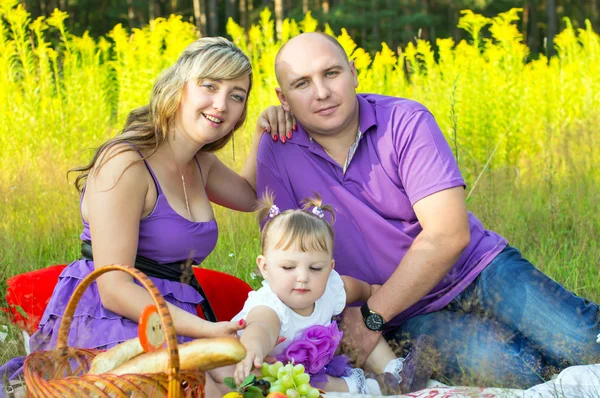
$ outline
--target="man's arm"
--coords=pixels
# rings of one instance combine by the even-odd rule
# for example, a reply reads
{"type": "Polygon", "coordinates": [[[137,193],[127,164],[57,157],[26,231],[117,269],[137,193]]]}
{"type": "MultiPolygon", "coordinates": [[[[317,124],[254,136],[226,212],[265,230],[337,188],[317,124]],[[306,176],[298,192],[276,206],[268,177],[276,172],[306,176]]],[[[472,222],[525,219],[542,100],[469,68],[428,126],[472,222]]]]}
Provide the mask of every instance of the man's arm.
{"type": "MultiPolygon", "coordinates": [[[[415,203],[414,210],[423,228],[392,275],[367,301],[370,310],[379,313],[387,322],[417,302],[437,285],[449,271],[470,241],[470,233],[463,186],[444,190],[428,196],[415,203]]],[[[355,352],[353,359],[357,366],[374,366],[370,363],[364,363],[382,334],[366,329],[359,307],[348,307],[344,312],[342,328],[346,331],[345,336],[348,340],[343,342],[346,352],[355,352]]]]}
{"type": "Polygon", "coordinates": [[[441,191],[426,197],[415,203],[413,208],[422,227],[422,231],[415,240],[392,275],[368,301],[369,308],[381,315],[388,321],[417,302],[437,285],[453,266],[470,241],[470,232],[463,186],[441,191]]]}

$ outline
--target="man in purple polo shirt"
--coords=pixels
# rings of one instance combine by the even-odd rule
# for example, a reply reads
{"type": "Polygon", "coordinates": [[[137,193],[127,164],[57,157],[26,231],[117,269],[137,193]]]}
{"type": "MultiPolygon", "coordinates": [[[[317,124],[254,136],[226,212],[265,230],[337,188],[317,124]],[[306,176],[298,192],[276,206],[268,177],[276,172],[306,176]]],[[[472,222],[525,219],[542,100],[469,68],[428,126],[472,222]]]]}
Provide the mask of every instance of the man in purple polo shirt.
{"type": "MultiPolygon", "coordinates": [[[[450,149],[432,114],[421,104],[406,99],[370,94],[356,94],[357,76],[354,65],[334,38],[320,33],[306,33],[289,40],[278,54],[275,67],[279,86],[276,91],[284,110],[291,111],[298,122],[298,128],[292,133],[289,122],[280,120],[279,129],[286,129],[279,140],[276,131],[262,137],[257,160],[257,190],[260,195],[269,190],[274,193],[276,203],[281,210],[300,207],[303,199],[317,191],[336,211],[334,255],[338,272],[370,283],[383,285],[363,306],[345,310],[344,324],[357,326],[346,330],[346,338],[356,342],[363,361],[371,351],[380,333],[401,343],[423,333],[435,339],[441,355],[439,376],[459,383],[472,382],[525,388],[543,381],[551,368],[600,361],[600,346],[595,341],[598,330],[598,306],[575,296],[536,269],[499,235],[486,229],[466,208],[463,179],[450,149]]],[[[259,118],[259,126],[269,130],[267,121],[281,117],[283,112],[272,107],[259,118]]]]}

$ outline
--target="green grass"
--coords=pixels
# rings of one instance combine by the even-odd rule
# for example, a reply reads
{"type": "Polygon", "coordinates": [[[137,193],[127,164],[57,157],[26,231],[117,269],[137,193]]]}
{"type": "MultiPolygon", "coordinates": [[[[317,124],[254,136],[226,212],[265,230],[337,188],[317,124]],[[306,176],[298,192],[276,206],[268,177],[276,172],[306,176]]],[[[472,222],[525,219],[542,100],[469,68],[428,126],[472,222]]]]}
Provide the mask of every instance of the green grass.
{"type": "MultiPolygon", "coordinates": [[[[512,173],[497,172],[483,176],[472,195],[469,205],[470,210],[481,219],[486,227],[503,235],[531,261],[549,275],[577,294],[595,301],[600,301],[600,274],[597,269],[600,262],[600,244],[597,238],[600,234],[600,181],[591,173],[557,182],[546,180],[525,184],[512,173]]],[[[0,306],[5,305],[4,296],[6,279],[16,274],[44,267],[51,264],[71,262],[79,256],[79,234],[81,229],[76,191],[65,181],[63,173],[54,169],[46,169],[48,184],[32,184],[25,181],[19,187],[9,188],[10,192],[0,191],[0,196],[4,201],[0,214],[4,227],[0,236],[0,256],[2,263],[0,274],[0,306]],[[5,228],[8,219],[11,229],[5,228]]],[[[219,241],[215,250],[202,266],[227,272],[247,281],[256,288],[259,284],[251,278],[259,248],[258,228],[252,214],[237,213],[215,207],[220,231],[219,241]]],[[[0,363],[9,358],[23,353],[17,345],[5,344],[0,347],[0,363]]],[[[7,320],[0,317],[0,324],[6,324],[7,320]]]]}

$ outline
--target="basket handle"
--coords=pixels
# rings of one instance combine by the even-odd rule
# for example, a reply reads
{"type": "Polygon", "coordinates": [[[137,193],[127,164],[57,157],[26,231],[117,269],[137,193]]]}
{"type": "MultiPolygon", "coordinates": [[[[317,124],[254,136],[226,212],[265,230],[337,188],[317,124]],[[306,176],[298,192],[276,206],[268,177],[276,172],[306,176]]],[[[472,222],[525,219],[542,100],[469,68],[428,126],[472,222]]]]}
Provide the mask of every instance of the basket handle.
{"type": "Polygon", "coordinates": [[[60,355],[66,355],[68,351],[68,336],[74,313],[84,292],[89,286],[93,282],[100,276],[111,271],[122,271],[134,277],[150,294],[158,310],[160,317],[162,326],[165,332],[168,354],[168,362],[167,372],[169,383],[168,392],[168,396],[173,398],[181,396],[180,375],[180,363],[177,345],[177,337],[172,318],[166,303],[161,293],[148,276],[131,266],[113,264],[96,269],[83,279],[74,292],[66,307],[60,327],[57,339],[56,349],[60,355]]]}

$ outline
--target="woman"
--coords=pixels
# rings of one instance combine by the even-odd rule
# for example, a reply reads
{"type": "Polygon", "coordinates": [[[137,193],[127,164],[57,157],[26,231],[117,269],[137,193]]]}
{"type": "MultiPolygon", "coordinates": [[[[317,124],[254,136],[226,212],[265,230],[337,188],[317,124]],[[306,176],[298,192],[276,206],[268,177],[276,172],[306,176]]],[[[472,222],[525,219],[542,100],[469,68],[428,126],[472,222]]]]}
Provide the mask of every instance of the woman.
{"type": "MultiPolygon", "coordinates": [[[[174,65],[164,72],[154,85],[149,104],[131,112],[121,133],[100,146],[91,162],[86,166],[74,170],[81,172],[74,183],[81,192],[80,208],[84,227],[82,234],[84,258],[73,262],[63,271],[37,331],[31,338],[31,350],[51,350],[55,345],[62,314],[76,286],[94,269],[110,264],[129,264],[140,268],[140,257],[151,262],[142,270],[149,275],[168,303],[176,331],[182,341],[194,338],[233,335],[241,326],[228,322],[211,323],[196,316],[196,307],[203,300],[199,292],[190,285],[179,281],[153,277],[155,271],[176,271],[190,256],[195,264],[201,263],[215,247],[218,231],[210,201],[241,211],[251,211],[255,205],[254,174],[253,162],[248,162],[241,176],[226,167],[212,152],[224,146],[245,120],[247,109],[247,97],[253,84],[249,59],[228,40],[221,38],[203,38],[188,46],[174,65]]],[[[85,293],[76,311],[69,339],[69,346],[106,349],[137,335],[137,321],[143,309],[152,302],[150,295],[125,272],[111,272],[101,276],[85,293]]],[[[254,143],[249,158],[255,157],[256,147],[254,143]]]]}
{"type": "MultiPolygon", "coordinates": [[[[247,112],[247,99],[252,87],[252,73],[249,59],[242,51],[224,38],[202,38],[188,46],[174,65],[164,72],[155,83],[149,104],[131,112],[121,133],[99,146],[90,164],[73,170],[81,172],[74,183],[81,193],[80,208],[84,228],[81,235],[83,258],[72,263],[63,271],[37,331],[31,338],[31,351],[48,350],[54,348],[65,307],[80,281],[96,268],[111,264],[134,265],[149,275],[168,303],[180,341],[203,337],[234,335],[243,326],[233,322],[208,322],[196,316],[196,306],[203,301],[198,289],[179,281],[181,264],[190,258],[199,265],[213,250],[217,241],[218,231],[210,201],[238,211],[252,211],[256,205],[255,182],[255,161],[259,138],[263,131],[277,132],[285,126],[291,131],[293,119],[279,110],[268,122],[267,114],[259,116],[256,135],[241,176],[227,167],[213,153],[224,146],[244,123],[247,112]],[[278,129],[278,116],[284,123],[278,129]]],[[[116,271],[104,274],[86,290],[75,313],[69,337],[69,345],[74,347],[106,349],[137,335],[137,321],[143,309],[152,302],[150,295],[126,273],[116,271]]],[[[19,376],[23,358],[17,358],[2,368],[13,378],[19,376]]]]}

